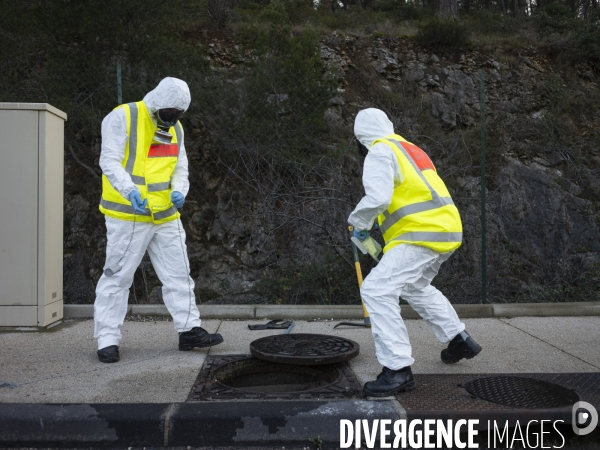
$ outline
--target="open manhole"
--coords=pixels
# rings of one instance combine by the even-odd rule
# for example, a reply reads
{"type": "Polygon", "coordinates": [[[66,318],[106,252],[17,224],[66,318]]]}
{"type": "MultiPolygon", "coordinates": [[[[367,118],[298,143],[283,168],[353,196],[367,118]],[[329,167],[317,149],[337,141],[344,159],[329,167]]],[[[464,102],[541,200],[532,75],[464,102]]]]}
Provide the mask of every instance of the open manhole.
{"type": "Polygon", "coordinates": [[[268,336],[251,342],[250,350],[253,357],[272,362],[299,365],[331,364],[350,360],[358,355],[360,348],[359,344],[351,340],[335,336],[315,334],[286,334],[268,336]]]}
{"type": "Polygon", "coordinates": [[[512,407],[525,408],[554,408],[571,406],[579,400],[579,396],[573,391],[555,383],[528,378],[509,376],[495,376],[475,379],[466,382],[464,386],[467,391],[474,396],[488,401],[512,407]]]}
{"type": "Polygon", "coordinates": [[[274,363],[257,359],[246,355],[225,355],[221,356],[208,356],[187,401],[208,400],[251,399],[261,398],[268,399],[332,399],[351,398],[361,393],[361,386],[346,363],[312,366],[274,363]]]}

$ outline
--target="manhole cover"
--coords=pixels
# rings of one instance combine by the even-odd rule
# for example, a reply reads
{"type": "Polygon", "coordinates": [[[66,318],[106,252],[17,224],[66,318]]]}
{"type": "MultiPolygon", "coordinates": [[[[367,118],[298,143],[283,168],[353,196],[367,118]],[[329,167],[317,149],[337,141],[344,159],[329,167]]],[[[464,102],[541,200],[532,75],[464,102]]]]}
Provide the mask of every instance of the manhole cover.
{"type": "Polygon", "coordinates": [[[331,364],[349,360],[357,356],[360,348],[358,343],[341,337],[315,334],[289,334],[287,335],[275,335],[266,337],[253,341],[250,345],[251,354],[255,357],[263,360],[280,363],[303,365],[331,364]]]}
{"type": "Polygon", "coordinates": [[[571,406],[579,400],[579,396],[573,391],[562,386],[549,382],[527,378],[508,376],[498,376],[474,379],[464,384],[468,392],[477,397],[488,401],[512,407],[533,408],[553,408],[571,406]]]}
{"type": "Polygon", "coordinates": [[[222,355],[214,356],[208,355],[187,401],[199,401],[249,399],[344,399],[362,396],[362,388],[346,362],[329,365],[303,366],[268,362],[245,355],[222,355]]]}

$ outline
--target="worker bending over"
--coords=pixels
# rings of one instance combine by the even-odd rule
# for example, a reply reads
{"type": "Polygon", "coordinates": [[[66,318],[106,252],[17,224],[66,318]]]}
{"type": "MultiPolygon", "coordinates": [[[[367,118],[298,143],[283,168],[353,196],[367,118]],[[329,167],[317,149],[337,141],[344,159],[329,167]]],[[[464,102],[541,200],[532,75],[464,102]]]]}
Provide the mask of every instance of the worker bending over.
{"type": "Polygon", "coordinates": [[[354,227],[354,235],[361,240],[368,238],[370,229],[377,218],[385,242],[384,255],[379,263],[364,280],[361,289],[361,296],[370,315],[377,360],[384,367],[377,379],[366,383],[363,390],[368,396],[381,397],[412,389],[416,385],[410,368],[414,361],[406,327],[400,315],[399,296],[407,301],[428,324],[441,342],[450,344],[441,353],[442,362],[451,364],[477,355],[482,349],[469,335],[447,298],[431,284],[440,267],[462,243],[462,228],[460,215],[432,162],[424,151],[394,133],[393,125],[383,111],[371,108],[359,111],[355,120],[354,131],[360,153],[365,157],[363,176],[365,195],[348,218],[348,223],[354,227]]]}

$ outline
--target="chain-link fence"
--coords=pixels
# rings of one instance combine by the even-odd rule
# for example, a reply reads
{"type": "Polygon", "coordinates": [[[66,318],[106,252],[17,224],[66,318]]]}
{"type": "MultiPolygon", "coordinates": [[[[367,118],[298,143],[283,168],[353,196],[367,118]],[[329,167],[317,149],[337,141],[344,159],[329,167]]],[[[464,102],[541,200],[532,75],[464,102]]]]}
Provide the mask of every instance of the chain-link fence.
{"type": "MultiPolygon", "coordinates": [[[[20,57],[0,79],[0,101],[48,102],[70,115],[65,127],[65,301],[71,303],[91,303],[104,262],[105,227],[97,206],[100,196],[100,127],[103,117],[122,101],[138,101],[166,75],[183,78],[191,88],[192,104],[182,120],[190,169],[190,189],[182,215],[198,302],[225,303],[340,304],[359,303],[346,219],[363,194],[361,183],[362,162],[355,147],[352,130],[354,115],[362,108],[377,107],[389,114],[397,132],[424,149],[431,157],[450,190],[463,219],[464,244],[444,266],[434,283],[455,303],[481,302],[483,266],[488,266],[487,301],[570,301],[595,299],[600,289],[599,188],[598,79],[593,69],[581,63],[576,74],[553,66],[553,62],[534,48],[524,49],[517,59],[476,50],[461,55],[437,55],[406,38],[351,35],[335,32],[320,38],[273,34],[272,29],[263,36],[270,50],[260,53],[258,43],[246,45],[253,34],[235,36],[220,32],[199,32],[186,37],[199,46],[179,54],[203,63],[172,65],[172,58],[152,65],[121,52],[92,55],[72,47],[65,54],[35,58],[31,51],[16,53],[20,57]],[[487,265],[482,264],[481,174],[486,173],[487,265]],[[484,172],[481,163],[483,126],[486,132],[484,172]],[[485,75],[485,102],[480,95],[479,74],[485,75]]],[[[146,256],[136,274],[130,300],[135,303],[161,303],[160,284],[146,256]]],[[[363,259],[363,270],[367,274],[373,262],[363,259]]]]}

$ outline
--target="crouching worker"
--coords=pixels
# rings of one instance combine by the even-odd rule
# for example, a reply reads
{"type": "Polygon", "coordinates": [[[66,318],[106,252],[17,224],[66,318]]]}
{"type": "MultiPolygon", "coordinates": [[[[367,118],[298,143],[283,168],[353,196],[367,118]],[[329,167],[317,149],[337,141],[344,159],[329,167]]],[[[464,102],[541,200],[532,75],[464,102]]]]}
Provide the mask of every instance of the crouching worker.
{"type": "Polygon", "coordinates": [[[362,240],[367,238],[376,217],[385,241],[384,254],[379,263],[364,280],[361,289],[361,296],[370,315],[377,360],[384,367],[377,379],[366,383],[363,390],[368,396],[381,397],[412,389],[416,385],[410,368],[414,361],[406,327],[400,315],[399,296],[407,301],[429,325],[438,339],[449,346],[441,352],[442,363],[453,364],[464,358],[474,358],[482,348],[471,338],[446,297],[430,284],[441,266],[462,243],[462,225],[458,211],[429,157],[419,148],[394,133],[393,125],[382,110],[366,109],[358,113],[355,120],[354,131],[360,153],[365,157],[363,174],[364,196],[349,217],[348,221],[354,228],[355,237],[362,240]]]}
{"type": "Polygon", "coordinates": [[[173,319],[175,329],[179,334],[179,350],[190,350],[195,347],[209,347],[221,343],[223,339],[220,334],[210,334],[202,328],[194,293],[194,283],[189,273],[189,264],[185,242],[185,234],[178,209],[182,207],[189,189],[188,174],[188,162],[184,145],[184,133],[179,118],[188,109],[191,99],[189,88],[184,81],[174,78],[165,78],[142,101],[121,105],[106,116],[102,123],[102,141],[100,163],[103,174],[100,210],[105,216],[107,232],[106,261],[103,274],[98,282],[94,307],[94,336],[98,341],[98,359],[105,364],[118,361],[122,326],[126,315],[129,292],[135,272],[147,249],[154,268],[162,284],[162,298],[173,319]]]}

